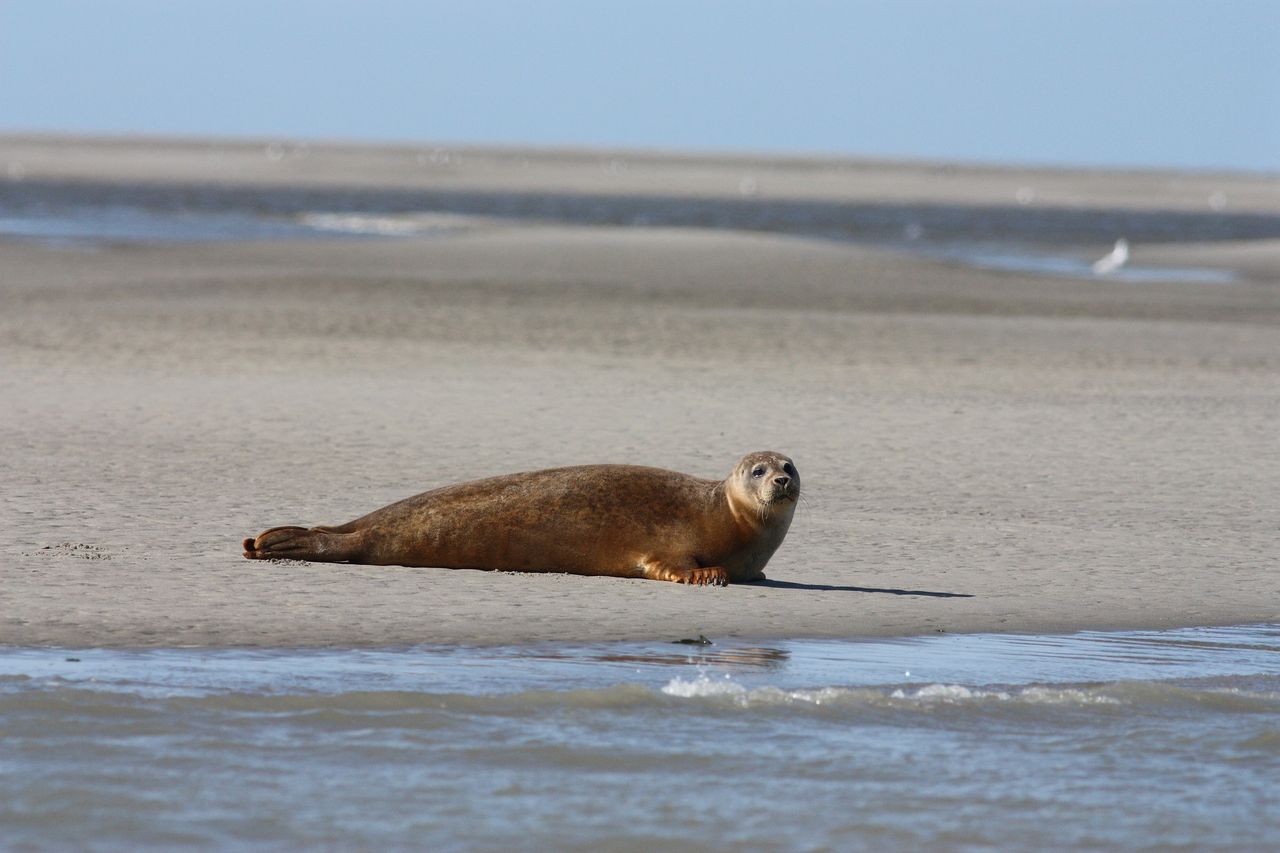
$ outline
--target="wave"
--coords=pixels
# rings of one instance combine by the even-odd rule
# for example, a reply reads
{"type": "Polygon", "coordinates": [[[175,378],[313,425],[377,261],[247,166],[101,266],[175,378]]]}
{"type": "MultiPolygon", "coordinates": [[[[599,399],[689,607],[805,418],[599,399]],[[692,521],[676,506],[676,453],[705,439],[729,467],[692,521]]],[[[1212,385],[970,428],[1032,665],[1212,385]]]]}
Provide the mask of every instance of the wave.
{"type": "Polygon", "coordinates": [[[1155,713],[1194,711],[1207,714],[1280,714],[1280,683],[1249,684],[1141,681],[1078,685],[973,686],[937,683],[877,687],[843,686],[796,688],[745,685],[730,677],[703,674],[693,678],[674,677],[660,687],[632,683],[572,690],[527,690],[505,693],[479,693],[365,690],[335,693],[314,692],[270,693],[219,691],[193,695],[156,695],[154,691],[119,684],[90,687],[21,678],[0,678],[0,723],[16,716],[42,715],[125,719],[172,715],[207,715],[354,718],[401,726],[416,715],[457,714],[500,717],[573,710],[636,711],[683,706],[693,711],[742,714],[784,712],[853,715],[882,712],[915,713],[1035,713],[1056,708],[1155,713]]]}
{"type": "Polygon", "coordinates": [[[982,687],[940,683],[880,688],[856,687],[833,687],[785,690],[774,687],[748,688],[731,680],[702,676],[692,679],[674,678],[661,689],[665,695],[687,699],[716,701],[744,708],[795,707],[877,708],[924,711],[950,706],[976,709],[994,706],[1046,707],[1123,706],[1132,709],[1198,709],[1208,711],[1247,713],[1280,713],[1280,684],[1272,683],[1271,689],[1252,689],[1224,684],[1218,678],[1208,683],[1135,681],[1085,685],[1035,685],[1011,687],[994,686],[982,687]]]}

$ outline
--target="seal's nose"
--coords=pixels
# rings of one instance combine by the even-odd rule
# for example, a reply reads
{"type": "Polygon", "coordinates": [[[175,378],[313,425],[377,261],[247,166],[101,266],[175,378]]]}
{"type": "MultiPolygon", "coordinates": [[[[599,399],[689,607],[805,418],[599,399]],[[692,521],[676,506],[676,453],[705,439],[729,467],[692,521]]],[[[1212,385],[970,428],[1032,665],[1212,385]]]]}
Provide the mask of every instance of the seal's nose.
{"type": "Polygon", "coordinates": [[[784,489],[789,485],[790,481],[790,477],[783,475],[785,476],[779,476],[774,478],[774,483],[780,488],[784,489]]]}

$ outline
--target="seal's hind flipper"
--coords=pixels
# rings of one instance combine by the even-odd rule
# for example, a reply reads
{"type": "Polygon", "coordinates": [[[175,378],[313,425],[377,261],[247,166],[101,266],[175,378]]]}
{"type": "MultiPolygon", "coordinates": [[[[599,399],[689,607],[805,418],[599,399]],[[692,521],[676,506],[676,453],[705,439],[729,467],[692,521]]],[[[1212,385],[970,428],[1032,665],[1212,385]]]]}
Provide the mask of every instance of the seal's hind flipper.
{"type": "Polygon", "coordinates": [[[323,528],[306,528],[294,526],[270,528],[253,539],[245,539],[243,543],[245,557],[249,559],[285,559],[328,562],[342,562],[357,559],[358,537],[352,534],[333,533],[323,528]]]}

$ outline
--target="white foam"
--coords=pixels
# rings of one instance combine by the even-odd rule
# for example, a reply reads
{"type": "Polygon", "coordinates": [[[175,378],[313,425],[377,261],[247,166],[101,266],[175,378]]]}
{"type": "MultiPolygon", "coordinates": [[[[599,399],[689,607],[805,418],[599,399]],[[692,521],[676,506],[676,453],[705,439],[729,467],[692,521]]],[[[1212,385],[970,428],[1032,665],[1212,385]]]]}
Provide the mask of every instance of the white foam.
{"type": "Polygon", "coordinates": [[[961,685],[951,684],[929,684],[916,689],[910,692],[900,688],[895,690],[890,694],[890,698],[897,699],[911,699],[931,701],[959,701],[990,698],[1001,699],[1007,699],[1011,697],[1008,693],[969,688],[961,685]]]}
{"type": "Polygon", "coordinates": [[[394,236],[406,236],[421,233],[429,228],[415,219],[404,217],[379,216],[352,214],[336,214],[315,213],[303,215],[301,219],[306,226],[323,231],[359,234],[394,236]]]}
{"type": "Polygon", "coordinates": [[[958,684],[929,684],[914,688],[897,688],[886,694],[874,690],[829,687],[812,689],[784,690],[774,687],[747,688],[727,675],[717,677],[701,674],[692,679],[672,678],[662,689],[663,694],[683,698],[730,698],[740,706],[799,705],[819,706],[840,703],[870,704],[879,705],[887,698],[890,702],[903,702],[918,705],[982,703],[986,702],[1007,703],[1011,702],[1044,705],[1122,705],[1119,699],[1086,689],[1037,686],[1011,690],[1005,689],[970,687],[958,684]]]}
{"type": "Polygon", "coordinates": [[[1011,691],[995,689],[971,688],[955,684],[930,684],[911,691],[899,688],[889,694],[891,699],[915,701],[952,703],[990,701],[1006,702],[1013,701],[1049,705],[1115,705],[1122,704],[1115,698],[1084,689],[1035,686],[1011,691]]]}
{"type": "Polygon", "coordinates": [[[1080,689],[1066,688],[1030,687],[1020,692],[1019,698],[1030,703],[1041,704],[1112,705],[1123,704],[1116,698],[1080,689]]]}
{"type": "Polygon", "coordinates": [[[663,694],[684,698],[729,698],[742,707],[752,706],[805,705],[819,706],[856,697],[859,701],[867,701],[868,695],[876,695],[872,691],[830,687],[813,689],[785,690],[770,686],[749,689],[731,679],[728,674],[716,678],[701,673],[696,679],[673,678],[662,689],[663,694]]]}
{"type": "Polygon", "coordinates": [[[734,682],[727,676],[716,679],[710,678],[704,674],[700,674],[696,679],[688,680],[677,677],[668,682],[662,689],[663,694],[685,698],[723,696],[730,696],[745,699],[748,695],[747,689],[740,684],[734,682]]]}

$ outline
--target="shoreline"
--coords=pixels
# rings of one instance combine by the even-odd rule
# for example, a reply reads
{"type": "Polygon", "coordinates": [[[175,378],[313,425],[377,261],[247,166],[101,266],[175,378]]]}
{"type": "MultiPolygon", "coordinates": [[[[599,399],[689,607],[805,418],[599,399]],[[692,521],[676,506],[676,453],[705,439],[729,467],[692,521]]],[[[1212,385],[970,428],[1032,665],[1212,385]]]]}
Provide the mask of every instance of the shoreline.
{"type": "Polygon", "coordinates": [[[348,143],[303,140],[136,137],[98,137],[0,132],[0,181],[102,181],[144,185],[169,182],[254,187],[274,186],[530,193],[574,192],[589,195],[629,195],[668,194],[690,198],[833,201],[872,204],[919,203],[1018,206],[1029,210],[1092,207],[1125,210],[1140,207],[1173,211],[1279,212],[1280,174],[1009,166],[847,157],[728,156],[670,151],[640,152],[612,149],[450,145],[439,143],[402,144],[348,143]]]}
{"type": "Polygon", "coordinates": [[[1114,626],[1087,625],[1065,629],[1033,630],[993,630],[989,629],[820,635],[731,635],[706,637],[707,643],[691,642],[704,635],[689,637],[642,636],[634,638],[602,639],[540,638],[442,641],[374,641],[353,643],[344,638],[310,642],[195,643],[185,644],[126,643],[70,644],[55,643],[27,644],[0,642],[0,652],[70,654],[96,651],[126,653],[257,653],[277,655],[341,652],[378,652],[390,654],[418,654],[503,651],[517,654],[553,651],[563,653],[645,648],[669,650],[672,655],[715,655],[718,650],[767,649],[774,645],[802,644],[853,644],[921,640],[946,637],[1029,639],[1040,641],[1077,639],[1083,636],[1122,637],[1133,634],[1176,634],[1181,631],[1248,630],[1274,630],[1280,623],[1275,621],[1224,622],[1210,621],[1191,624],[1130,624],[1114,626]]]}
{"type": "Polygon", "coordinates": [[[118,132],[82,132],[19,128],[0,130],[0,141],[46,146],[59,145],[90,145],[98,149],[146,145],[208,149],[212,146],[259,148],[272,144],[347,151],[352,153],[385,152],[454,151],[478,153],[498,157],[536,157],[548,160],[570,161],[607,155],[622,156],[634,161],[675,161],[737,165],[767,164],[773,167],[803,167],[835,165],[873,169],[898,168],[941,168],[990,173],[1057,173],[1072,175],[1133,173],[1151,175],[1232,176],[1256,179],[1280,178],[1280,171],[1223,168],[1181,168],[1173,166],[1138,166],[929,158],[813,150],[793,151],[757,149],[688,148],[653,146],[495,143],[480,141],[469,142],[445,139],[366,139],[335,137],[118,132]]]}
{"type": "MultiPolygon", "coordinates": [[[[1023,272],[990,272],[858,245],[755,232],[481,221],[451,233],[389,240],[110,245],[82,251],[0,239],[0,433],[5,439],[0,528],[16,531],[0,543],[0,645],[33,648],[316,648],[710,639],[827,639],[958,633],[1058,633],[1280,622],[1280,463],[1273,446],[1280,408],[1280,240],[1136,247],[1157,264],[1239,269],[1234,283],[1070,281],[1023,272]],[[790,454],[801,469],[808,497],[766,575],[778,585],[696,589],[647,581],[326,564],[256,564],[239,556],[239,539],[275,523],[334,524],[434,486],[520,470],[593,462],[641,463],[719,479],[742,453],[761,448],[790,454]]],[[[212,171],[149,141],[123,159],[80,141],[72,155],[54,145],[25,176],[79,173],[102,179],[209,179],[212,171]]],[[[943,186],[871,167],[832,184],[871,199],[890,183],[909,196],[979,200],[1012,192],[1003,179],[971,175],[943,186]]],[[[382,149],[311,154],[299,183],[326,178],[378,187],[407,167],[382,149]]],[[[697,175],[671,167],[640,175],[655,193],[721,186],[737,165],[699,163],[697,175]]],[[[1209,185],[1166,186],[1148,174],[1120,180],[1130,203],[1190,205],[1209,185]]],[[[565,162],[537,180],[589,195],[613,179],[592,156],[565,162]]],[[[405,179],[519,187],[510,162],[492,172],[405,179]]],[[[248,150],[222,166],[260,181],[273,161],[248,150]]],[[[1104,199],[1120,191],[1051,175],[1065,197],[1104,199]]],[[[1240,190],[1253,200],[1280,199],[1280,180],[1240,190]]],[[[797,193],[817,177],[785,175],[797,193]]],[[[0,136],[0,168],[14,143],[0,136]]]]}

